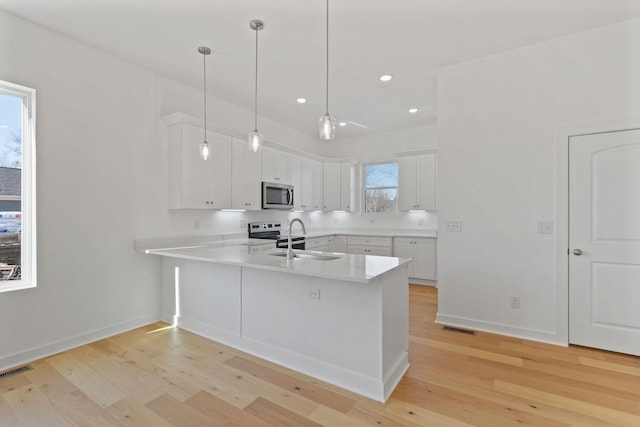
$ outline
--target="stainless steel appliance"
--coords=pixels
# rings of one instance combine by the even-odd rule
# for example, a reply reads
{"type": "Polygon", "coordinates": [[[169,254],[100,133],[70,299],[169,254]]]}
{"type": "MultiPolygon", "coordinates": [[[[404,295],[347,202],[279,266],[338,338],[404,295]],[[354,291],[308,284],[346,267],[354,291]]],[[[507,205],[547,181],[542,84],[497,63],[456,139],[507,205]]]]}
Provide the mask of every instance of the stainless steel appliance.
{"type": "MultiPolygon", "coordinates": [[[[276,241],[276,248],[287,248],[288,244],[288,240],[287,237],[282,237],[280,233],[281,227],[281,223],[273,221],[271,222],[254,222],[248,223],[248,237],[255,239],[264,239],[276,241]]],[[[292,237],[292,249],[298,249],[305,250],[305,240],[304,236],[298,236],[296,237],[292,237]]]]}
{"type": "Polygon", "coordinates": [[[293,209],[294,203],[294,189],[292,185],[267,182],[262,182],[262,209],[281,209],[286,210],[293,209]]]}

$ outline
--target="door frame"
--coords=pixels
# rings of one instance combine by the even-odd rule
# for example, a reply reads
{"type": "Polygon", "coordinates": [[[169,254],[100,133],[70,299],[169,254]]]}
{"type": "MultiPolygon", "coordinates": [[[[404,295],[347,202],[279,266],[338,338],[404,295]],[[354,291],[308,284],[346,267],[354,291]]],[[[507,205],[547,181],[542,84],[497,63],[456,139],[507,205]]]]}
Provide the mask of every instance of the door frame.
{"type": "Polygon", "coordinates": [[[571,137],[640,129],[640,117],[577,125],[569,125],[561,127],[556,131],[556,225],[556,248],[556,335],[558,342],[568,346],[569,342],[569,256],[568,252],[569,246],[569,141],[571,137]]]}

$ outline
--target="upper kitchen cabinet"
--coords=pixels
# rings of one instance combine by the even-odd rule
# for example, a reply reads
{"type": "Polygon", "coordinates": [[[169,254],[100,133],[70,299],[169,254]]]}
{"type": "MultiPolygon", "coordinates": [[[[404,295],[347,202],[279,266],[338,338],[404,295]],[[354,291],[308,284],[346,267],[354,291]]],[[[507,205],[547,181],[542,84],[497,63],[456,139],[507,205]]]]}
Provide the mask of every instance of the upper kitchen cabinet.
{"type": "Polygon", "coordinates": [[[299,156],[291,155],[291,183],[294,187],[294,210],[314,210],[315,203],[314,198],[315,184],[315,161],[311,159],[299,156]]]}
{"type": "Polygon", "coordinates": [[[323,210],[328,211],[351,211],[355,210],[354,199],[355,201],[355,167],[349,162],[338,163],[336,162],[325,162],[323,172],[324,176],[323,183],[323,192],[324,196],[323,205],[323,210]]]}
{"type": "Polygon", "coordinates": [[[207,140],[211,148],[212,156],[207,160],[201,160],[199,153],[199,145],[204,139],[204,132],[202,128],[181,122],[177,122],[169,125],[169,145],[168,149],[169,167],[169,209],[220,209],[229,208],[231,203],[231,136],[207,130],[207,140]]]}
{"type": "Polygon", "coordinates": [[[269,147],[263,147],[262,152],[262,174],[261,172],[262,181],[285,184],[290,184],[291,179],[290,174],[290,168],[291,154],[269,147]]]}
{"type": "Polygon", "coordinates": [[[233,138],[232,149],[231,209],[254,210],[261,210],[261,157],[260,152],[254,152],[247,149],[247,141],[239,138],[233,138]]]}
{"type": "Polygon", "coordinates": [[[324,210],[324,163],[319,161],[315,161],[314,164],[315,173],[314,182],[314,207],[312,210],[320,211],[318,210],[324,210]]]}
{"type": "Polygon", "coordinates": [[[323,210],[328,211],[336,211],[341,210],[341,166],[339,163],[325,162],[323,169],[324,180],[323,183],[323,210]]]}
{"type": "Polygon", "coordinates": [[[429,153],[404,157],[400,157],[399,162],[399,209],[403,211],[416,210],[423,210],[436,211],[436,153],[429,153]]]}
{"type": "Polygon", "coordinates": [[[347,162],[341,164],[340,177],[340,190],[341,196],[340,209],[349,212],[355,211],[356,182],[355,179],[355,166],[351,163],[345,163],[347,162]]]}

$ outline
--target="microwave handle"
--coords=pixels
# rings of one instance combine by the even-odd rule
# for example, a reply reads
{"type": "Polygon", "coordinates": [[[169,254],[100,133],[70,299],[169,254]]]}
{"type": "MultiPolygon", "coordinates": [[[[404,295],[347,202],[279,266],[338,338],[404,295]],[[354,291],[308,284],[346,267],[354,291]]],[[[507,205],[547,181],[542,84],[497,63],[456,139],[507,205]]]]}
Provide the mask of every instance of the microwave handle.
{"type": "Polygon", "coordinates": [[[288,205],[292,205],[293,203],[293,189],[288,189],[287,192],[287,203],[288,205]]]}

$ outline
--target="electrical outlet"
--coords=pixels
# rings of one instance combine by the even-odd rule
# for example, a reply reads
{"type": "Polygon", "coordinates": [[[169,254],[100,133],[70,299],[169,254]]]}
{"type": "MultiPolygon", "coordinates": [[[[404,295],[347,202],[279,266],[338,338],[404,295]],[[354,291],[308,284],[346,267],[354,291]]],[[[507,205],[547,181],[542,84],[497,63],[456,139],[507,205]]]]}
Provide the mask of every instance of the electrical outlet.
{"type": "Polygon", "coordinates": [[[518,296],[511,296],[510,301],[510,308],[515,309],[520,309],[520,297],[518,296]]]}
{"type": "Polygon", "coordinates": [[[446,224],[446,231],[449,232],[461,232],[462,230],[462,222],[460,221],[447,221],[446,224]]]}
{"type": "Polygon", "coordinates": [[[419,219],[418,221],[418,225],[423,225],[424,222],[423,219],[419,219]]]}
{"type": "Polygon", "coordinates": [[[197,230],[201,229],[200,228],[200,220],[198,219],[197,218],[194,222],[194,228],[197,230]]]}
{"type": "Polygon", "coordinates": [[[240,220],[239,224],[239,228],[242,229],[247,229],[247,221],[245,220],[240,220]]]}
{"type": "Polygon", "coordinates": [[[554,223],[551,221],[538,221],[537,224],[537,233],[540,234],[553,234],[554,223]]]}
{"type": "Polygon", "coordinates": [[[311,299],[315,299],[319,300],[320,298],[320,289],[318,288],[307,288],[306,291],[306,297],[311,299]]]}

